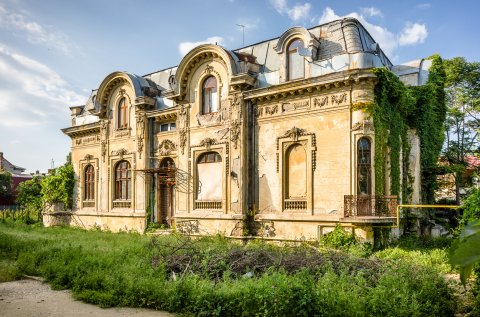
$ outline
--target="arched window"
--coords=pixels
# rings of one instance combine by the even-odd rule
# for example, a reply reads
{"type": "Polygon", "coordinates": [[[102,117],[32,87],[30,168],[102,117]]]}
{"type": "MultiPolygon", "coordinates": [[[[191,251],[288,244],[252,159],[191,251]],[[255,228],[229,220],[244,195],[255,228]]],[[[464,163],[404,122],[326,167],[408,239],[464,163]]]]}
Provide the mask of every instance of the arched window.
{"type": "Polygon", "coordinates": [[[90,164],[85,168],[84,175],[84,200],[89,201],[94,200],[95,198],[95,178],[94,167],[90,164]]]}
{"type": "Polygon", "coordinates": [[[368,138],[363,137],[358,140],[357,146],[357,195],[371,195],[372,191],[371,186],[372,183],[371,178],[371,144],[368,138]]]}
{"type": "Polygon", "coordinates": [[[222,159],[219,153],[215,152],[208,152],[204,153],[199,157],[197,162],[198,164],[207,163],[212,163],[221,162],[222,160],[222,159]]]}
{"type": "Polygon", "coordinates": [[[119,101],[117,107],[117,118],[118,126],[117,124],[118,129],[126,129],[127,127],[127,113],[128,107],[125,96],[124,98],[123,96],[119,101]]]}
{"type": "Polygon", "coordinates": [[[214,113],[218,111],[218,104],[217,83],[217,79],[213,76],[208,76],[205,80],[202,86],[202,114],[214,113]]]}
{"type": "Polygon", "coordinates": [[[121,161],[116,165],[115,172],[115,200],[131,200],[131,171],[129,162],[125,161],[121,161]]]}
{"type": "Polygon", "coordinates": [[[287,54],[288,80],[292,80],[306,77],[305,76],[305,72],[304,57],[299,54],[299,49],[304,48],[304,44],[302,40],[298,39],[295,39],[288,45],[287,54]]]}

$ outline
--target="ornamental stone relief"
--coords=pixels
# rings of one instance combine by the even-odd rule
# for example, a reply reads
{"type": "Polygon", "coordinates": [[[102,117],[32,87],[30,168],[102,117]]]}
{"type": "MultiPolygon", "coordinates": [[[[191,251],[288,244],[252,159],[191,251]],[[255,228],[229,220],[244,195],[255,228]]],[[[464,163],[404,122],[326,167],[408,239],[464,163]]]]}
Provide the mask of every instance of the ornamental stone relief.
{"type": "Polygon", "coordinates": [[[124,156],[128,154],[131,154],[124,148],[122,148],[116,151],[111,151],[111,156],[119,156],[121,160],[124,156]]]}
{"type": "Polygon", "coordinates": [[[206,138],[202,140],[199,145],[202,146],[207,147],[205,148],[210,149],[211,146],[217,144],[217,141],[214,139],[210,138],[206,138]]]}
{"type": "Polygon", "coordinates": [[[143,145],[144,141],[145,129],[146,118],[144,113],[140,112],[138,112],[136,117],[137,129],[137,147],[139,155],[139,159],[140,158],[142,157],[143,145]]]}
{"type": "Polygon", "coordinates": [[[237,144],[239,139],[240,131],[240,122],[237,120],[233,120],[235,121],[231,122],[230,129],[230,139],[233,144],[233,146],[236,150],[238,145],[237,144]]]}
{"type": "Polygon", "coordinates": [[[187,130],[188,129],[184,128],[180,130],[179,131],[179,143],[181,150],[182,155],[184,154],[184,150],[186,145],[187,137],[187,130]]]}
{"type": "Polygon", "coordinates": [[[105,157],[107,153],[107,148],[108,128],[109,124],[108,120],[101,120],[100,127],[101,147],[101,153],[103,161],[104,163],[105,161],[105,157]]]}
{"type": "Polygon", "coordinates": [[[272,105],[258,105],[255,110],[255,116],[258,118],[266,118],[278,115],[290,113],[301,112],[317,109],[329,108],[337,106],[341,106],[347,104],[348,100],[348,93],[338,93],[336,94],[332,94],[315,97],[305,100],[301,100],[293,102],[285,102],[272,105]]]}
{"type": "Polygon", "coordinates": [[[157,151],[160,156],[166,156],[171,154],[172,152],[177,150],[177,145],[172,141],[168,139],[167,139],[165,140],[164,140],[159,144],[158,149],[157,151]]]}
{"type": "Polygon", "coordinates": [[[282,108],[281,106],[282,112],[291,112],[291,111],[307,109],[309,108],[309,101],[307,100],[303,100],[303,101],[288,103],[282,103],[282,108]]]}

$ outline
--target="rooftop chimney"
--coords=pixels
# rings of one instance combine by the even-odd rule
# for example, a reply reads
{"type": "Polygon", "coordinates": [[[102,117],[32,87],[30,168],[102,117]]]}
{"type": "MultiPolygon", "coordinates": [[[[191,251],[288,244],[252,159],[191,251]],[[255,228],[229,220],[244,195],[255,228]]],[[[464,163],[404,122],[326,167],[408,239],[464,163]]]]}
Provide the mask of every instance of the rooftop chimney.
{"type": "Polygon", "coordinates": [[[3,169],[3,152],[0,152],[0,171],[4,170],[3,169]]]}

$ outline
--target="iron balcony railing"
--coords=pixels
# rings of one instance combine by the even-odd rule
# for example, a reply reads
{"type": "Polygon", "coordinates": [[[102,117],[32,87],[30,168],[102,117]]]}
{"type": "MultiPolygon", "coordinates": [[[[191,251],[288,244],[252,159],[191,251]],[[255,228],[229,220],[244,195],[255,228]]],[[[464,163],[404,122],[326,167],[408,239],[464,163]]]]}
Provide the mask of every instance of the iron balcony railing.
{"type": "Polygon", "coordinates": [[[398,204],[398,196],[383,196],[361,195],[344,195],[344,213],[345,217],[365,217],[369,216],[384,217],[396,217],[396,208],[398,204]]]}

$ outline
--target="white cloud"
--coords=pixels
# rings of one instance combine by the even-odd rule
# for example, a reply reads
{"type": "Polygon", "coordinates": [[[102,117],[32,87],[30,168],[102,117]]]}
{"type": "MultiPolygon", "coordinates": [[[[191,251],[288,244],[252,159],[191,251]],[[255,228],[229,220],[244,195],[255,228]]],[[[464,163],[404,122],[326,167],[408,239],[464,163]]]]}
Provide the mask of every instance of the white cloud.
{"type": "Polygon", "coordinates": [[[399,37],[399,45],[403,46],[404,45],[411,45],[424,42],[428,35],[428,32],[425,24],[420,24],[416,23],[414,24],[407,24],[402,31],[399,37]]]}
{"type": "Polygon", "coordinates": [[[423,43],[428,35],[427,29],[425,24],[411,24],[407,22],[406,26],[400,34],[395,34],[386,28],[372,23],[368,22],[363,15],[356,12],[352,12],[344,16],[338,16],[331,7],[326,7],[323,12],[319,22],[321,24],[327,23],[344,17],[352,17],[358,20],[367,30],[370,33],[374,40],[378,42],[383,51],[391,58],[394,54],[395,50],[400,46],[409,45],[419,43],[423,43]]]}
{"type": "Polygon", "coordinates": [[[26,34],[27,39],[30,43],[39,44],[56,49],[66,54],[71,53],[75,48],[75,46],[65,34],[58,32],[49,31],[47,28],[34,21],[30,21],[27,17],[21,14],[9,11],[8,9],[0,4],[0,28],[11,30],[19,31],[26,34]]]}
{"type": "Polygon", "coordinates": [[[375,7],[366,7],[361,9],[362,13],[371,17],[376,16],[383,17],[383,14],[380,9],[379,9],[375,7]]]}
{"type": "Polygon", "coordinates": [[[334,12],[334,10],[329,7],[326,7],[323,12],[321,18],[320,16],[319,24],[323,24],[342,18],[334,12]]]}
{"type": "Polygon", "coordinates": [[[11,127],[23,127],[37,125],[47,124],[52,120],[59,120],[63,121],[68,120],[68,106],[81,104],[85,102],[88,97],[78,94],[69,88],[66,82],[54,71],[47,66],[26,56],[12,52],[0,42],[0,125],[11,127]]]}
{"type": "Polygon", "coordinates": [[[271,0],[270,2],[278,13],[282,14],[286,14],[291,20],[296,21],[303,20],[308,18],[310,14],[311,4],[307,2],[302,4],[298,4],[291,7],[288,6],[286,0],[271,0]]]}
{"type": "Polygon", "coordinates": [[[195,42],[181,42],[178,47],[181,56],[185,56],[190,50],[199,45],[204,44],[215,44],[222,45],[222,44],[224,40],[222,37],[216,36],[212,36],[214,37],[210,37],[203,41],[195,42]]]}
{"type": "Polygon", "coordinates": [[[288,10],[288,16],[294,21],[295,21],[308,18],[311,7],[311,3],[305,3],[302,5],[296,5],[291,9],[288,10]]]}
{"type": "Polygon", "coordinates": [[[431,7],[431,4],[429,3],[421,3],[417,5],[416,4],[416,8],[421,9],[427,9],[431,7]]]}

